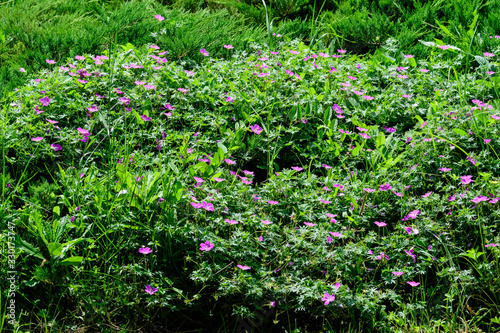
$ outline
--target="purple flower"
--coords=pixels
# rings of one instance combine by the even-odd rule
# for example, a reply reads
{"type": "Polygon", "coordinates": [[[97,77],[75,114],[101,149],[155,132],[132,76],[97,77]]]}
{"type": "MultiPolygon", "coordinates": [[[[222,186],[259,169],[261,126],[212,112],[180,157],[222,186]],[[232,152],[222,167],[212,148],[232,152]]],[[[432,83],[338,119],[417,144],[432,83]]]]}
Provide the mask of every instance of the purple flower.
{"type": "Polygon", "coordinates": [[[329,303],[334,301],[335,300],[335,296],[332,292],[332,295],[328,294],[330,293],[325,292],[324,297],[320,300],[325,302],[324,305],[328,305],[329,303]]]}
{"type": "Polygon", "coordinates": [[[446,172],[451,171],[451,168],[442,167],[442,168],[437,169],[441,171],[443,172],[446,172]]]}
{"type": "Polygon", "coordinates": [[[21,72],[25,72],[27,71],[23,68],[19,68],[19,71],[21,72]]]}
{"type": "Polygon", "coordinates": [[[493,247],[497,247],[499,245],[495,243],[489,243],[491,244],[486,244],[485,247],[491,247],[489,246],[493,247]]]}
{"type": "Polygon", "coordinates": [[[52,149],[55,151],[57,151],[62,150],[62,146],[58,144],[51,144],[52,149]]]}
{"type": "Polygon", "coordinates": [[[261,220],[262,223],[266,225],[272,224],[274,222],[266,220],[261,220]]]}
{"type": "Polygon", "coordinates": [[[380,191],[386,191],[392,189],[392,186],[389,184],[388,183],[380,185],[380,191]]]}
{"type": "Polygon", "coordinates": [[[43,106],[48,106],[51,100],[49,97],[46,96],[42,98],[41,97],[40,101],[43,106]]]}
{"type": "Polygon", "coordinates": [[[258,124],[254,124],[254,125],[249,126],[250,130],[256,134],[259,135],[262,131],[263,130],[258,124]]]}
{"type": "Polygon", "coordinates": [[[201,178],[194,176],[196,177],[192,177],[196,180],[197,183],[201,183],[205,181],[201,178]]]}
{"type": "Polygon", "coordinates": [[[305,225],[310,227],[314,226],[318,225],[313,223],[308,222],[304,222],[305,225]]]}
{"type": "Polygon", "coordinates": [[[377,190],[369,188],[364,188],[363,190],[369,193],[375,192],[377,190]]]}
{"type": "Polygon", "coordinates": [[[471,201],[477,204],[483,201],[489,201],[489,198],[485,196],[478,196],[471,200],[471,201]]]}
{"type": "Polygon", "coordinates": [[[430,191],[432,192],[428,192],[421,196],[422,197],[428,197],[434,192],[430,191]]]}
{"type": "Polygon", "coordinates": [[[280,202],[276,201],[267,201],[268,204],[272,205],[276,205],[280,202]]]}
{"type": "Polygon", "coordinates": [[[378,226],[381,227],[383,227],[387,225],[386,223],[382,222],[375,221],[374,223],[378,226]]]}
{"type": "Polygon", "coordinates": [[[206,243],[201,243],[200,246],[200,250],[203,251],[209,251],[214,248],[214,244],[212,244],[208,241],[204,242],[206,243]]]}
{"type": "Polygon", "coordinates": [[[240,222],[233,220],[229,219],[225,219],[224,221],[229,224],[232,225],[238,224],[240,222]]]}
{"type": "Polygon", "coordinates": [[[148,254],[152,252],[152,250],[148,247],[141,247],[138,251],[139,253],[147,255],[145,254],[148,254]]]}
{"type": "Polygon", "coordinates": [[[39,141],[43,140],[43,137],[34,137],[30,139],[35,142],[39,142],[39,141]]]}
{"type": "Polygon", "coordinates": [[[49,64],[54,64],[57,63],[53,60],[46,59],[46,62],[49,64]]]}
{"type": "Polygon", "coordinates": [[[232,165],[236,164],[236,162],[232,160],[228,159],[224,159],[224,163],[225,162],[230,165],[232,165]]]}
{"type": "Polygon", "coordinates": [[[151,288],[150,284],[149,286],[148,284],[145,289],[145,293],[146,292],[151,295],[158,291],[158,288],[151,288]]]}
{"type": "Polygon", "coordinates": [[[329,232],[332,236],[337,237],[343,237],[344,235],[342,233],[338,232],[329,232]]]}
{"type": "Polygon", "coordinates": [[[204,55],[205,56],[209,56],[209,52],[203,48],[201,50],[200,48],[200,53],[204,55]]]}
{"type": "Polygon", "coordinates": [[[161,22],[162,21],[164,20],[164,17],[160,15],[155,15],[154,18],[161,22]]]}
{"type": "Polygon", "coordinates": [[[144,121],[151,121],[151,118],[145,115],[140,115],[140,118],[144,121]]]}
{"type": "Polygon", "coordinates": [[[302,167],[292,166],[291,169],[292,169],[299,172],[303,170],[303,168],[302,167]]]}
{"type": "Polygon", "coordinates": [[[396,276],[400,276],[404,274],[404,272],[399,272],[395,271],[397,272],[392,272],[392,274],[394,274],[396,276]]]}
{"type": "Polygon", "coordinates": [[[224,45],[224,48],[229,49],[234,49],[234,47],[233,46],[229,44],[230,45],[224,45]]]}
{"type": "Polygon", "coordinates": [[[419,282],[409,281],[407,282],[410,286],[415,287],[421,284],[419,282]]]}
{"type": "Polygon", "coordinates": [[[472,180],[472,176],[471,175],[467,175],[465,176],[460,176],[461,181],[464,185],[468,184],[472,182],[474,182],[474,180],[472,180]]]}
{"type": "Polygon", "coordinates": [[[251,269],[251,267],[242,265],[237,265],[237,267],[243,270],[247,270],[251,269]]]}

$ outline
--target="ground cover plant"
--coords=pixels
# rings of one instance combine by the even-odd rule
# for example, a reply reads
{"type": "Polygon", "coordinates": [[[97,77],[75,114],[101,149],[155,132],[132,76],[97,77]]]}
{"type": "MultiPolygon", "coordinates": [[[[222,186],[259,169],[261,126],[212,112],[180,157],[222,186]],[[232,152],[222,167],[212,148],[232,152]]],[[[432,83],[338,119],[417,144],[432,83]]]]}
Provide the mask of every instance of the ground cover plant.
{"type": "MultiPolygon", "coordinates": [[[[498,43],[478,54],[468,54],[455,46],[425,42],[430,58],[396,52],[389,42],[381,55],[364,57],[314,48],[280,34],[270,35],[269,43],[254,42],[244,51],[224,42],[219,51],[227,56],[223,59],[214,57],[206,46],[199,49],[200,64],[169,57],[169,50],[160,47],[162,37],[159,33],[150,44],[117,46],[98,54],[80,54],[60,60],[46,59],[47,70],[27,72],[29,83],[7,95],[2,106],[0,139],[2,155],[0,217],[2,249],[8,249],[9,235],[15,234],[17,329],[8,322],[9,282],[2,278],[2,329],[21,331],[190,331],[236,331],[243,326],[266,331],[457,331],[461,329],[492,332],[500,328],[499,203],[499,113],[498,43]],[[465,66],[471,56],[480,67],[465,66]]],[[[151,29],[162,29],[168,22],[158,13],[151,29]]],[[[7,275],[10,257],[2,256],[2,276],[7,275]]]]}

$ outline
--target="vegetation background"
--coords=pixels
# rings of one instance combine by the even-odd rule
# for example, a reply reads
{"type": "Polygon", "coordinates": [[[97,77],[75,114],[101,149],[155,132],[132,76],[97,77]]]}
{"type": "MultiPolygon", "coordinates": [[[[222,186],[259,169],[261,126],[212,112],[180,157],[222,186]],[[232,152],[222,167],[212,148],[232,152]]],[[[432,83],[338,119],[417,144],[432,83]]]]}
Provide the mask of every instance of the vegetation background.
{"type": "MultiPolygon", "coordinates": [[[[500,0],[375,0],[263,0],[178,0],[174,1],[66,0],[0,0],[1,192],[0,227],[16,224],[19,269],[22,281],[18,293],[23,297],[20,332],[85,331],[128,332],[161,329],[176,331],[235,331],[243,321],[256,329],[295,332],[306,331],[384,331],[413,332],[469,330],[479,332],[494,331],[500,328],[500,257],[498,232],[499,160],[500,143],[496,112],[499,107],[498,63],[484,51],[500,52],[500,0]],[[118,71],[109,65],[105,78],[80,68],[75,81],[54,70],[48,59],[63,64],[82,54],[109,55],[118,71]],[[157,77],[149,72],[137,75],[127,66],[140,58],[152,72],[152,43],[166,52],[165,71],[157,77]],[[247,231],[221,217],[209,225],[210,209],[201,192],[218,199],[220,216],[227,211],[249,222],[247,231]],[[247,59],[262,65],[261,54],[279,59],[270,70],[280,79],[276,89],[271,87],[261,67],[249,74],[247,59]],[[327,194],[338,199],[331,207],[339,216],[319,215],[326,205],[317,201],[327,194]],[[286,232],[271,224],[262,244],[260,218],[286,223],[286,232]],[[365,189],[378,188],[389,179],[400,185],[394,192],[379,191],[371,197],[365,189]],[[335,307],[324,305],[317,296],[334,289],[338,292],[335,307]],[[331,67],[320,52],[351,54],[331,67]],[[47,103],[43,116],[34,116],[46,92],[55,102],[47,103]],[[141,80],[158,77],[156,95],[151,93],[141,80]],[[411,281],[397,280],[391,263],[397,263],[411,281]],[[315,228],[343,228],[322,240],[315,228]],[[200,241],[217,239],[215,249],[202,253],[200,241]],[[232,174],[233,159],[238,161],[238,170],[253,170],[254,176],[232,174]],[[160,288],[155,295],[142,295],[146,281],[160,288]],[[42,135],[68,145],[34,144],[42,135]],[[234,261],[251,265],[255,271],[242,271],[231,266],[234,261]],[[271,306],[260,299],[275,299],[276,313],[262,316],[271,306]],[[193,177],[202,175],[212,187],[193,183],[193,177]],[[270,272],[260,267],[261,261],[281,267],[270,272]],[[383,218],[391,227],[375,227],[372,220],[383,218]],[[138,249],[146,245],[154,249],[153,254],[138,254],[138,249]],[[285,286],[290,299],[274,298],[285,286]],[[215,182],[218,177],[233,178],[231,185],[215,182]],[[366,128],[369,140],[351,133],[366,128]],[[341,285],[336,271],[327,271],[332,266],[344,272],[341,285]],[[330,242],[341,249],[330,259],[330,242]],[[303,222],[319,220],[320,226],[304,227],[303,222]],[[411,198],[405,199],[403,183],[411,188],[411,198]],[[401,224],[402,218],[414,223],[408,230],[401,224]],[[153,117],[159,109],[168,122],[153,117]],[[348,93],[343,89],[352,85],[361,89],[348,93]],[[271,47],[279,47],[282,53],[270,55],[271,47]],[[269,217],[252,218],[266,209],[269,217]],[[407,284],[419,278],[420,289],[407,284]],[[467,174],[475,179],[467,188],[467,174]],[[343,194],[339,184],[350,184],[343,194]],[[187,157],[196,148],[197,159],[187,157]],[[84,78],[95,75],[89,86],[84,78]],[[347,116],[345,128],[338,121],[347,116]],[[254,243],[250,250],[242,240],[254,243]],[[314,65],[324,72],[315,75],[314,65]],[[390,248],[391,261],[384,260],[390,248]],[[437,46],[451,48],[442,53],[437,46]]],[[[2,281],[0,330],[6,327],[6,281],[2,281]]],[[[4,232],[0,238],[4,250],[7,244],[4,232]]],[[[2,277],[6,260],[2,257],[2,277]]]]}

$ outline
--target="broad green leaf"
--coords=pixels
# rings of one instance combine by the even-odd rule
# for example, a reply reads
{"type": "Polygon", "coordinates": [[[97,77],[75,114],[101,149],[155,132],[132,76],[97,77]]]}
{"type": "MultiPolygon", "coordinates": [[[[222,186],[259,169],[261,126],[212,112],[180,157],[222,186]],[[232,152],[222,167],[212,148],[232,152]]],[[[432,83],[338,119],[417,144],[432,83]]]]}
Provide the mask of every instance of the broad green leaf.
{"type": "Polygon", "coordinates": [[[64,265],[76,265],[80,264],[83,260],[83,257],[81,256],[74,256],[67,258],[61,261],[59,264],[64,265]]]}
{"type": "Polygon", "coordinates": [[[376,144],[377,148],[381,146],[385,145],[386,139],[385,134],[383,132],[379,132],[379,133],[376,140],[376,144]]]}

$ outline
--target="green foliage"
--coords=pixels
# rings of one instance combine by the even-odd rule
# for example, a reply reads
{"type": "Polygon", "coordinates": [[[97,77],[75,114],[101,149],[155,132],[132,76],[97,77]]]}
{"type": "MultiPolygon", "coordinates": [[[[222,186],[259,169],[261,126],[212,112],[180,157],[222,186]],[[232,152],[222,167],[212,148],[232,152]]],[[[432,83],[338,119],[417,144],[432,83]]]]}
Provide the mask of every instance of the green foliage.
{"type": "MultiPolygon", "coordinates": [[[[154,34],[145,46],[128,43],[106,51],[105,57],[83,53],[84,59],[66,58],[36,74],[36,78],[5,97],[0,114],[1,179],[0,228],[15,232],[19,304],[27,312],[19,319],[27,331],[49,320],[52,330],[76,329],[91,325],[102,331],[112,324],[128,330],[157,331],[167,320],[170,331],[218,327],[222,331],[236,330],[238,320],[261,320],[263,330],[298,330],[316,316],[323,318],[307,326],[312,331],[357,331],[459,330],[466,326],[487,331],[495,327],[500,306],[500,239],[498,235],[500,180],[499,80],[488,70],[498,65],[498,55],[471,54],[482,64],[463,72],[466,56],[457,48],[439,49],[436,43],[420,43],[433,57],[402,56],[397,40],[389,40],[375,56],[343,55],[276,35],[273,46],[254,42],[230,50],[209,31],[205,41],[195,36],[201,27],[182,20],[183,11],[165,13],[165,20],[149,23],[154,34]],[[272,320],[257,316],[275,300],[272,320]],[[189,44],[173,43],[187,33],[189,44]],[[325,305],[325,292],[336,297],[325,305]],[[153,251],[147,255],[138,251],[146,246],[153,251]],[[147,285],[158,290],[150,295],[147,285]],[[179,24],[177,36],[172,23],[179,24]]],[[[204,10],[192,16],[222,34],[229,25],[225,10],[213,15],[204,10]],[[208,18],[225,18],[208,23],[208,18]]],[[[2,233],[0,242],[6,249],[10,240],[2,233]]],[[[2,258],[1,275],[6,274],[6,258],[2,258]]],[[[2,300],[8,282],[1,280],[2,300]]],[[[493,39],[491,53],[500,41],[493,39]]]]}

